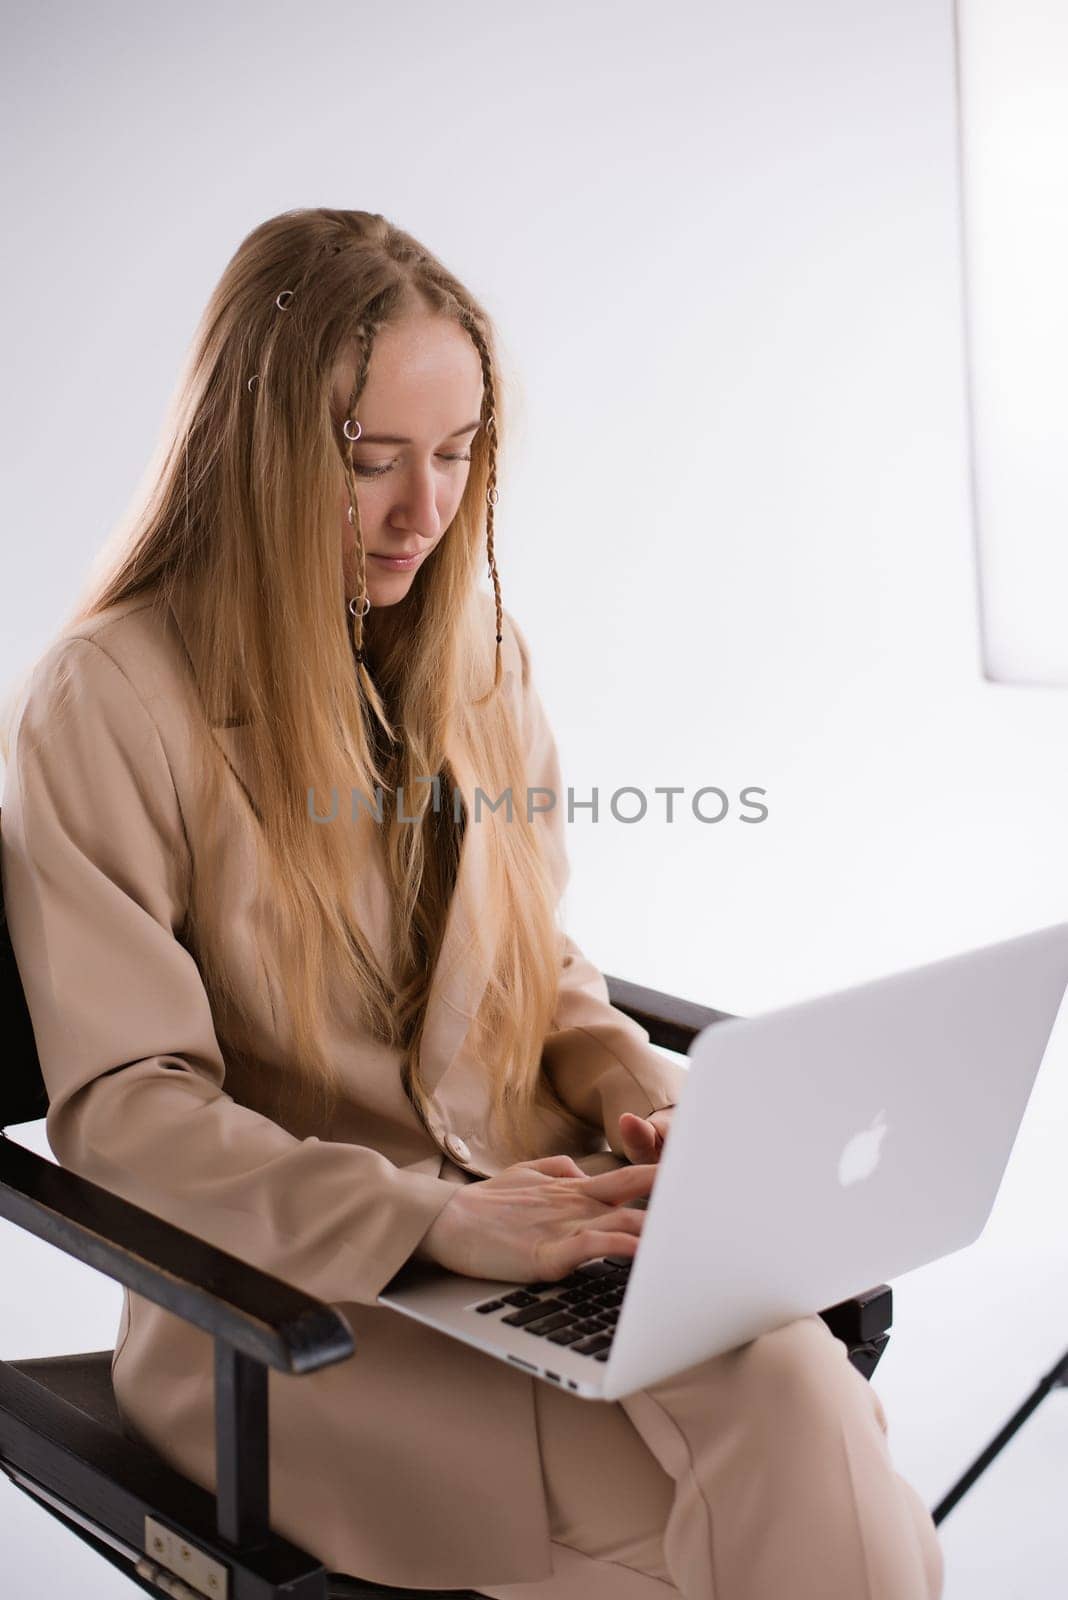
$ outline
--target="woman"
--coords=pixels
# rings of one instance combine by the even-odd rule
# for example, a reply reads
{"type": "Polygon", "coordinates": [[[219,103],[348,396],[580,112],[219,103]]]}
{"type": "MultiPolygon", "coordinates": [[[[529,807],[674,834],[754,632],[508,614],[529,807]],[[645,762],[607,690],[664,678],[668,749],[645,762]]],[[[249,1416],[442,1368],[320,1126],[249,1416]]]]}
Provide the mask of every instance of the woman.
{"type": "MultiPolygon", "coordinates": [[[[584,1402],[375,1304],[378,1292],[413,1253],[474,1276],[555,1280],[589,1257],[637,1249],[643,1210],[683,1076],[608,999],[604,978],[555,922],[568,872],[556,748],[532,679],[529,647],[501,600],[492,538],[502,401],[489,319],[466,288],[410,236],[366,212],[319,209],[284,213],[251,232],[227,267],[203,317],[150,489],[106,570],[35,669],[16,709],[3,802],[3,890],[50,1098],[48,1138],[61,1163],[342,1309],[356,1333],[356,1357],[307,1378],[270,1374],[272,1524],[333,1570],[392,1584],[551,1600],[681,1593],[688,1600],[918,1600],[941,1593],[941,1558],[929,1513],[889,1462],[882,1405],[818,1317],[807,1318],[615,1404],[584,1402]],[[495,594],[475,588],[483,537],[495,594]]],[[[114,1364],[115,1393],[127,1425],[188,1476],[214,1487],[211,1341],[140,1297],[127,1295],[114,1364]]]]}

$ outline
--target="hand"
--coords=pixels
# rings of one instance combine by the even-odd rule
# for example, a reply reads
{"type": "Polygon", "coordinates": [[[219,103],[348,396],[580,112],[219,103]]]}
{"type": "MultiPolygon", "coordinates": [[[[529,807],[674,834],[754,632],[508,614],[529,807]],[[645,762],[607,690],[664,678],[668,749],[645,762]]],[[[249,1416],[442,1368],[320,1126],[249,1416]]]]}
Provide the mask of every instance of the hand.
{"type": "Polygon", "coordinates": [[[669,1130],[674,1107],[670,1106],[654,1112],[647,1118],[625,1112],[619,1118],[621,1141],[628,1160],[633,1163],[655,1164],[659,1161],[661,1152],[669,1130]]]}
{"type": "Polygon", "coordinates": [[[637,1164],[587,1176],[570,1156],[555,1155],[516,1163],[492,1178],[457,1186],[456,1194],[445,1203],[414,1252],[415,1258],[433,1261],[460,1274],[525,1282],[557,1280],[584,1262],[606,1254],[634,1256],[645,1213],[629,1203],[649,1195],[656,1170],[651,1165],[637,1164]]]}

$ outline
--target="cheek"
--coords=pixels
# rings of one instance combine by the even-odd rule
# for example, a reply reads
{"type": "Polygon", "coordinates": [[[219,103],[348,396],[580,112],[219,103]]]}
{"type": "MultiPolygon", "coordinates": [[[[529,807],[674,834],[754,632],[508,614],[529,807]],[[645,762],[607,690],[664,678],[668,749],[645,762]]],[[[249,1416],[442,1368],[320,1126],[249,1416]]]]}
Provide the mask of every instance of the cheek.
{"type": "Polygon", "coordinates": [[[450,512],[450,517],[455,514],[463,500],[470,474],[469,469],[455,481],[447,486],[447,502],[450,512]]]}
{"type": "MultiPolygon", "coordinates": [[[[374,487],[361,482],[358,489],[358,506],[362,528],[366,532],[378,520],[377,495],[374,487]]],[[[350,501],[347,487],[343,482],[338,498],[338,517],[349,543],[354,537],[354,527],[349,517],[350,501]]]]}

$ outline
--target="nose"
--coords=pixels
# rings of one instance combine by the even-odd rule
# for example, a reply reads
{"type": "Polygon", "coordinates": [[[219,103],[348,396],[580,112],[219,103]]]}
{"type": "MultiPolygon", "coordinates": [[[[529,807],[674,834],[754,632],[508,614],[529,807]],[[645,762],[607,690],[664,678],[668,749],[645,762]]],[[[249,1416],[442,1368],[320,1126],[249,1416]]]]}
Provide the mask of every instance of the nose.
{"type": "Polygon", "coordinates": [[[436,485],[432,468],[415,463],[398,481],[399,490],[397,500],[388,517],[390,525],[414,533],[419,537],[430,540],[438,537],[441,530],[441,519],[438,511],[436,485]]]}

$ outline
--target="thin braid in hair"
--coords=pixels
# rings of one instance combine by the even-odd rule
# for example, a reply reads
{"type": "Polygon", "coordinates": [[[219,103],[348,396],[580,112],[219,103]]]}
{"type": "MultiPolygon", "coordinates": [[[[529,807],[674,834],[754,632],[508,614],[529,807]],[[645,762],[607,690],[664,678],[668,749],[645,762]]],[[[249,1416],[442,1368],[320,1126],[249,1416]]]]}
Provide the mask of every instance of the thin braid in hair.
{"type": "Polygon", "coordinates": [[[486,530],[487,558],[494,589],[496,624],[495,669],[492,688],[476,704],[483,704],[492,697],[500,684],[502,672],[503,611],[500,584],[494,549],[494,508],[498,500],[497,475],[498,434],[496,424],[496,402],[493,367],[488,345],[482,330],[474,316],[465,308],[461,308],[460,319],[472,339],[480,358],[483,382],[483,421],[489,445],[489,460],[486,499],[486,530]]]}
{"type": "Polygon", "coordinates": [[[370,703],[383,729],[391,740],[396,739],[369,671],[364,651],[364,618],[370,604],[366,589],[366,562],[352,454],[355,441],[344,430],[344,423],[351,422],[360,428],[354,413],[366,383],[374,339],[380,324],[366,322],[359,325],[360,355],[352,391],[347,404],[342,426],[342,458],[349,498],[349,519],[354,531],[357,593],[355,597],[355,609],[350,605],[353,645],[358,676],[370,703]]]}

